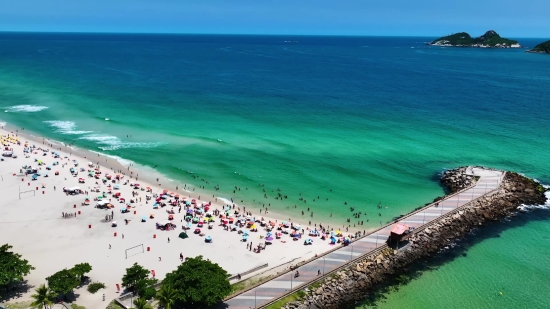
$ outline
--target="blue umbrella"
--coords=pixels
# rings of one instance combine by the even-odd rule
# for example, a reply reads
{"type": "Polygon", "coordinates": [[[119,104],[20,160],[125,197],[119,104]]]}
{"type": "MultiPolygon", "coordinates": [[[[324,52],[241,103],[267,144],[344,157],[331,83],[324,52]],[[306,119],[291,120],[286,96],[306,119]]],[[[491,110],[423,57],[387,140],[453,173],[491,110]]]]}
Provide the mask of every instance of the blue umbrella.
{"type": "Polygon", "coordinates": [[[213,239],[209,236],[206,236],[205,240],[210,241],[213,239]]]}
{"type": "Polygon", "coordinates": [[[119,185],[117,184],[115,184],[114,188],[117,189],[119,189],[119,185]]]}
{"type": "Polygon", "coordinates": [[[248,237],[248,235],[243,235],[243,240],[245,240],[246,241],[248,237]]]}
{"type": "Polygon", "coordinates": [[[248,231],[244,231],[243,234],[244,236],[248,236],[249,234],[249,232],[248,231]]]}
{"type": "Polygon", "coordinates": [[[146,217],[144,215],[142,218],[142,221],[146,221],[146,217]]]}
{"type": "Polygon", "coordinates": [[[272,235],[272,233],[268,232],[266,235],[266,237],[271,237],[272,235]]]}

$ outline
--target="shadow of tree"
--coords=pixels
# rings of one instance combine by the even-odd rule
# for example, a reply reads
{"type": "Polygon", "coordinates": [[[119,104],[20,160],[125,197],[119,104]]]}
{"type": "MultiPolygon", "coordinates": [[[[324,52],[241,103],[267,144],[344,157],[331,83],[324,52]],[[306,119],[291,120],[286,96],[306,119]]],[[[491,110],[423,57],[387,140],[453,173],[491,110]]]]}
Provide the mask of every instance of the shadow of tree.
{"type": "Polygon", "coordinates": [[[33,286],[28,284],[27,280],[25,280],[13,284],[5,290],[0,290],[0,299],[5,302],[13,301],[19,298],[24,294],[36,287],[33,286]]]}

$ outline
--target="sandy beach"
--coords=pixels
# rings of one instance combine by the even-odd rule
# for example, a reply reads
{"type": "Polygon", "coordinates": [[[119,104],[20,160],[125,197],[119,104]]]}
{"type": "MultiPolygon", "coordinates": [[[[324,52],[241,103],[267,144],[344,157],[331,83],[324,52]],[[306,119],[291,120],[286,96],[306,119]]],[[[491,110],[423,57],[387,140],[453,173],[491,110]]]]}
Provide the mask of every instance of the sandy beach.
{"type": "MultiPolygon", "coordinates": [[[[114,159],[93,156],[91,152],[76,153],[58,145],[49,145],[48,141],[2,129],[0,133],[4,138],[18,134],[19,145],[12,140],[7,145],[18,158],[6,157],[0,164],[0,174],[2,178],[0,193],[3,197],[0,207],[0,244],[8,243],[36,268],[26,279],[31,288],[21,297],[10,302],[28,300],[35,287],[46,282],[46,277],[64,268],[69,268],[78,263],[87,262],[92,265],[91,280],[103,282],[108,286],[105,292],[107,301],[102,301],[101,293],[92,295],[83,288],[75,292],[79,295],[76,302],[89,308],[100,308],[117,296],[116,283],[120,284],[125,270],[135,262],[155,272],[156,278],[161,279],[180,264],[180,253],[185,257],[201,255],[218,264],[232,274],[237,274],[266,263],[271,267],[305,260],[335,247],[315,236],[312,245],[304,246],[303,241],[310,237],[306,235],[297,241],[284,234],[258,254],[246,248],[251,241],[254,247],[265,242],[266,230],[258,224],[258,232],[251,232],[246,243],[238,233],[225,230],[216,216],[212,229],[201,228],[204,237],[193,233],[196,227],[193,223],[186,239],[178,238],[184,224],[185,207],[179,214],[179,207],[166,206],[153,209],[154,198],[146,203],[146,195],[162,194],[165,189],[190,199],[197,199],[197,205],[212,202],[209,211],[224,210],[224,200],[213,198],[198,199],[198,193],[164,187],[140,177],[131,179],[129,167],[123,166],[114,159]],[[109,190],[107,184],[111,184],[113,194],[117,192],[126,200],[123,204],[108,193],[104,200],[109,201],[115,206],[111,209],[96,209],[94,198],[109,190]],[[78,187],[85,192],[97,187],[100,192],[89,192],[90,205],[83,205],[86,194],[69,195],[64,192],[63,188],[78,187]],[[156,228],[156,223],[168,219],[168,209],[175,212],[172,222],[177,226],[174,230],[164,231],[156,228]],[[121,175],[118,190],[114,190],[115,183],[101,181],[106,174],[121,175]],[[31,175],[21,173],[23,165],[39,169],[40,176],[34,181],[31,175]],[[141,188],[151,187],[151,193],[124,184],[127,180],[131,183],[139,182],[141,188]],[[98,179],[88,176],[89,171],[95,171],[97,163],[102,176],[98,179]],[[105,217],[112,213],[117,224],[116,228],[112,226],[112,221],[105,221],[105,217]],[[31,153],[24,153],[26,140],[28,147],[35,146],[31,153]],[[136,192],[135,203],[126,206],[132,197],[132,192],[136,192]],[[212,237],[212,243],[205,243],[205,235],[212,237]],[[70,172],[71,168],[79,173],[76,177],[70,172]],[[122,213],[122,208],[127,208],[130,212],[122,213]],[[126,248],[137,247],[133,250],[126,252],[126,248]],[[79,183],[79,178],[84,178],[84,183],[79,183]],[[146,217],[146,222],[141,222],[141,217],[146,217]],[[60,157],[53,158],[56,151],[60,157]],[[63,212],[72,214],[64,217],[63,212]],[[75,168],[74,159],[79,163],[75,168]]],[[[252,215],[278,224],[287,219],[270,212],[265,216],[251,209],[252,215]]],[[[306,234],[316,226],[309,226],[305,220],[298,220],[306,234]]],[[[242,207],[235,203],[235,209],[242,207]]]]}

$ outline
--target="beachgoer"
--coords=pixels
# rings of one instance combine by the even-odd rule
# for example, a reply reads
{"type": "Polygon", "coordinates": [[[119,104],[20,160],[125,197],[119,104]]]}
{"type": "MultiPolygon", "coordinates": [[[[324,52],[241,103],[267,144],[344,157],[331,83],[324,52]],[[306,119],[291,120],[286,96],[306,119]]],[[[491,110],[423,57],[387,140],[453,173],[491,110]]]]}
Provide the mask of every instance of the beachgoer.
{"type": "Polygon", "coordinates": [[[168,236],[168,243],[170,243],[170,238],[168,236]]]}
{"type": "Polygon", "coordinates": [[[109,249],[111,249],[111,244],[109,244],[109,249]]]}
{"type": "Polygon", "coordinates": [[[161,257],[159,257],[159,261],[161,261],[161,257]]]}

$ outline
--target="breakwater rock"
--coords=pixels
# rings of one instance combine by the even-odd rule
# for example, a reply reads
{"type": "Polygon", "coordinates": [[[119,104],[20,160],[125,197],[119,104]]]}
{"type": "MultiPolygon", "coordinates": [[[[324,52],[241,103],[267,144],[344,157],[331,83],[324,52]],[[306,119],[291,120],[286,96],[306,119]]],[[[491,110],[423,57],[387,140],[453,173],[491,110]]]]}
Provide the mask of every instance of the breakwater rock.
{"type": "Polygon", "coordinates": [[[469,187],[474,184],[476,180],[471,171],[471,167],[465,166],[466,167],[461,167],[454,169],[448,170],[443,172],[440,181],[445,187],[449,193],[453,193],[464,189],[469,187]]]}
{"type": "MultiPolygon", "coordinates": [[[[546,200],[544,187],[535,181],[516,173],[507,172],[499,188],[492,192],[481,197],[462,207],[454,212],[435,220],[430,226],[415,230],[408,240],[408,244],[397,250],[389,247],[385,247],[374,254],[363,258],[324,278],[305,289],[305,295],[301,300],[286,304],[283,308],[289,309],[322,308],[339,308],[351,306],[362,300],[379,285],[408,265],[422,258],[436,254],[454,241],[467,235],[472,229],[480,227],[489,220],[499,220],[516,212],[517,207],[523,204],[531,205],[544,204],[546,200]]],[[[449,190],[453,192],[461,189],[476,180],[468,175],[468,166],[449,171],[442,176],[442,183],[450,185],[449,190]]]]}

